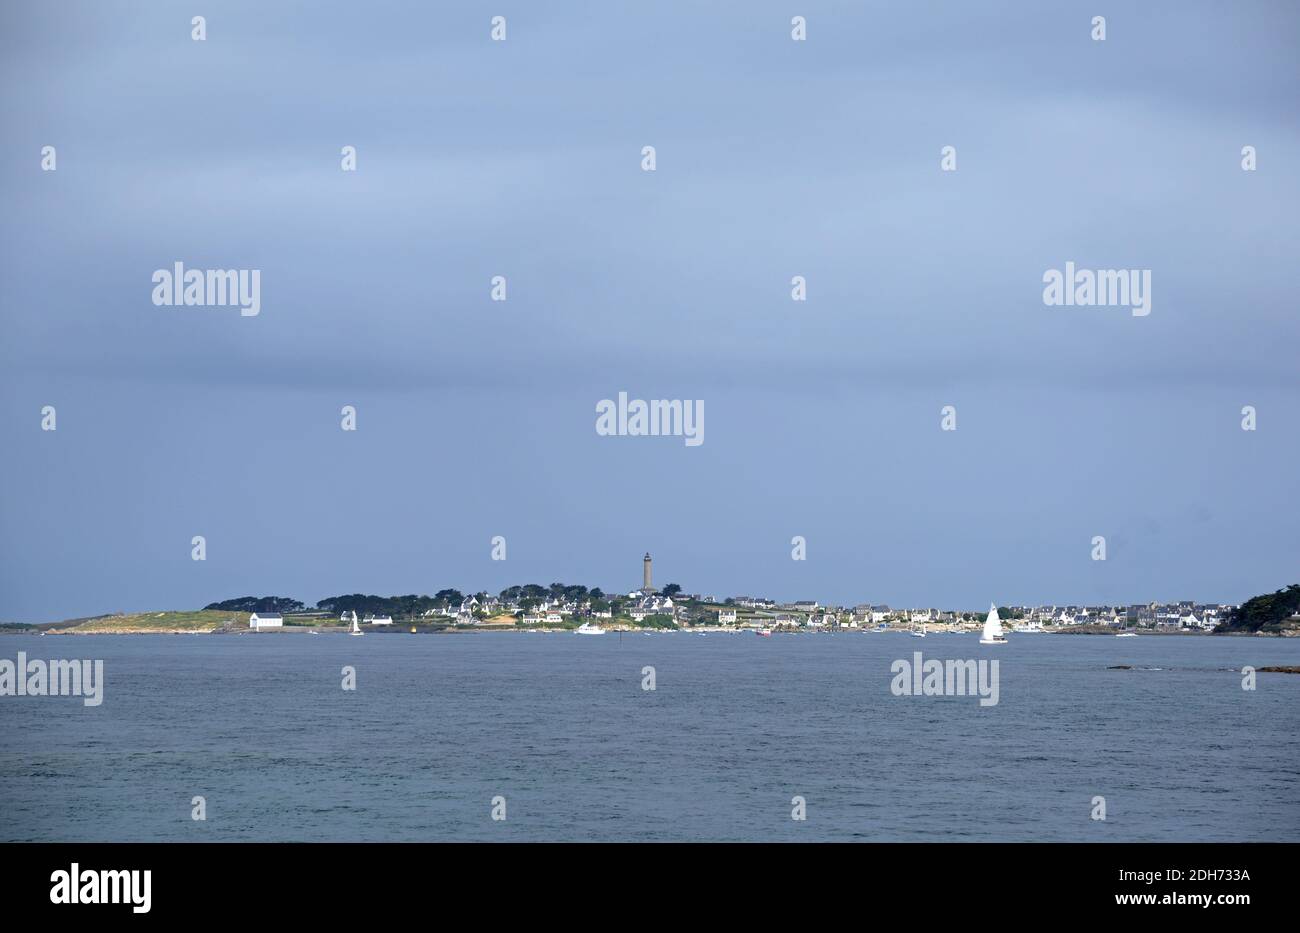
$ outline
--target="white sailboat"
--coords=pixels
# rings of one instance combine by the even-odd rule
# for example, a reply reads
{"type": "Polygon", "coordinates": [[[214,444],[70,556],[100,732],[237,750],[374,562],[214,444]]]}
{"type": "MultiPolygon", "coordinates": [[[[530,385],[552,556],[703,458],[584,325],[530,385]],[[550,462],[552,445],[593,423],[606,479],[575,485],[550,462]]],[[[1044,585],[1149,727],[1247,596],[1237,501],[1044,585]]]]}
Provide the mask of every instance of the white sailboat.
{"type": "Polygon", "coordinates": [[[578,635],[601,635],[605,634],[605,630],[589,622],[584,622],[575,630],[578,635]]]}
{"type": "Polygon", "coordinates": [[[923,623],[919,631],[914,628],[908,633],[914,637],[926,637],[926,628],[923,623]]]}
{"type": "Polygon", "coordinates": [[[364,632],[360,629],[355,611],[351,611],[351,627],[350,634],[356,636],[364,635],[364,632]]]}
{"type": "Polygon", "coordinates": [[[999,616],[995,604],[991,604],[990,610],[984,624],[980,644],[996,645],[1008,643],[1003,634],[999,616]]]}

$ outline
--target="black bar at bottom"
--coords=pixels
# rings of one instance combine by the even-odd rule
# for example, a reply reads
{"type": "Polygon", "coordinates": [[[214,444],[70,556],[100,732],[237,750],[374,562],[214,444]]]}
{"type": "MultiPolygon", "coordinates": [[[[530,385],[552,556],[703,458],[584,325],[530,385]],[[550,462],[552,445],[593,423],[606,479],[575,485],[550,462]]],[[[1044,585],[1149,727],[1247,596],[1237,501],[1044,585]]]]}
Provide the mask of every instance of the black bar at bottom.
{"type": "Polygon", "coordinates": [[[1294,902],[1284,885],[1299,848],[1294,844],[691,844],[33,844],[0,845],[0,884],[7,919],[28,916],[149,922],[235,920],[339,921],[436,910],[443,916],[540,918],[548,915],[661,918],[770,919],[769,911],[785,907],[819,913],[848,909],[858,918],[893,908],[919,909],[936,918],[991,912],[999,918],[1096,915],[1186,918],[1192,913],[1219,920],[1279,914],[1294,902]]]}

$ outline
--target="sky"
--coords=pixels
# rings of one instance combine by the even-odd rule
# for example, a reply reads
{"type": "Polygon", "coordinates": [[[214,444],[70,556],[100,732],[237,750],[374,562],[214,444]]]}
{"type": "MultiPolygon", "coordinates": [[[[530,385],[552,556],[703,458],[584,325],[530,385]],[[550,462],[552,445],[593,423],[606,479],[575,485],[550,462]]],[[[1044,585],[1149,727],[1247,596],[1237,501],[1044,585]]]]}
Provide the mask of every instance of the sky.
{"type": "Polygon", "coordinates": [[[232,596],[432,593],[562,581],[624,592],[639,586],[643,552],[654,554],[656,581],[705,594],[970,609],[1025,603],[1237,602],[1300,580],[1299,56],[1300,8],[1291,3],[477,3],[403,4],[16,2],[0,5],[0,447],[0,621],[43,621],[112,612],[195,608],[232,596]],[[152,274],[179,261],[191,268],[260,270],[262,311],[154,305],[152,274]],[[1069,262],[1086,269],[1151,269],[1151,312],[1044,304],[1043,273],[1069,262]],[[705,441],[597,434],[595,405],[619,397],[703,401],[705,441]],[[506,16],[506,41],[491,40],[492,16],[506,16]],[[791,40],[792,16],[806,17],[807,40],[791,40]],[[793,276],[806,277],[807,301],[791,300],[793,276]],[[191,38],[193,15],[206,14],[206,40],[191,38]],[[342,147],[356,147],[356,171],[341,170],[342,147]],[[42,171],[42,147],[55,146],[56,170],[42,171]],[[941,170],[943,147],[956,148],[956,171],[941,170]],[[507,300],[491,300],[496,275],[507,278],[507,300]],[[1245,145],[1256,148],[1257,170],[1241,169],[1245,145]],[[1243,406],[1255,407],[1256,431],[1242,430],[1243,406]],[[345,405],[356,408],[356,431],[341,429],[345,405]],[[655,171],[643,171],[642,147],[655,146],[655,171]],[[944,406],[956,409],[956,430],[941,429],[944,406]]]}

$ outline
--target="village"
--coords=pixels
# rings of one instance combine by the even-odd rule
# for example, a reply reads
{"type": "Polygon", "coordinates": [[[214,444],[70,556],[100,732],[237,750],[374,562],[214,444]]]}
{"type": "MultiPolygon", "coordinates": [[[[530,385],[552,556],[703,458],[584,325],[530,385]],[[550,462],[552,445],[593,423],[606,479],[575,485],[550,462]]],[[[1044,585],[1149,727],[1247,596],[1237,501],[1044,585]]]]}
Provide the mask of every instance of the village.
{"type": "MultiPolygon", "coordinates": [[[[452,629],[603,632],[693,630],[781,632],[868,632],[907,631],[915,634],[980,631],[989,610],[963,610],[922,607],[897,608],[882,604],[833,605],[813,600],[786,602],[746,595],[719,598],[713,595],[684,593],[676,583],[654,588],[652,556],[643,557],[642,587],[624,594],[607,594],[598,588],[562,584],[513,586],[496,595],[443,590],[432,597],[379,597],[357,594],[321,600],[315,610],[251,612],[248,625],[251,630],[280,629],[289,626],[350,625],[354,631],[389,630],[438,631],[452,629]]],[[[1015,633],[1146,631],[1153,633],[1209,633],[1236,607],[1188,601],[1113,606],[1051,605],[996,607],[1002,621],[1015,633]]]]}

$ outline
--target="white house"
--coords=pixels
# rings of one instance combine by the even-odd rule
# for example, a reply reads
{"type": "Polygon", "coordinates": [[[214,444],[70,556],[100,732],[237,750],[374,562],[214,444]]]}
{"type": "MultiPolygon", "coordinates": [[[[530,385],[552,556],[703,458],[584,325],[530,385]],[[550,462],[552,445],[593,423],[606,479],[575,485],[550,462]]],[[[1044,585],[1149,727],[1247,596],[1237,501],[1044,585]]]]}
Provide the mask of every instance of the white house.
{"type": "Polygon", "coordinates": [[[250,629],[258,630],[266,628],[281,628],[283,625],[283,620],[281,615],[277,613],[251,613],[249,625],[250,629]]]}
{"type": "Polygon", "coordinates": [[[719,610],[718,621],[720,625],[735,625],[737,621],[737,612],[734,608],[730,609],[725,608],[719,610]]]}
{"type": "Polygon", "coordinates": [[[370,616],[365,620],[367,624],[374,625],[392,625],[393,623],[391,616],[385,615],[381,616],[370,616]]]}
{"type": "Polygon", "coordinates": [[[556,610],[548,610],[545,617],[546,623],[550,625],[563,624],[563,619],[561,613],[556,610]]]}
{"type": "Polygon", "coordinates": [[[546,621],[545,616],[537,613],[533,613],[525,612],[522,618],[522,623],[527,625],[540,624],[544,623],[546,621]]]}

